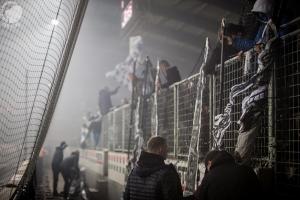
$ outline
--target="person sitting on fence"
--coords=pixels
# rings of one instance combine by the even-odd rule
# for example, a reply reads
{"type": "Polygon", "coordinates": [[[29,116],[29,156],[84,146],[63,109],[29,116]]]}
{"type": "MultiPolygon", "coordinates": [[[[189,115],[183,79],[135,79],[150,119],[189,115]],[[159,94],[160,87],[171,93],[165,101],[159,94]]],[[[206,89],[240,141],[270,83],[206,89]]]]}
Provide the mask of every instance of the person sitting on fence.
{"type": "Polygon", "coordinates": [[[177,82],[181,81],[181,77],[177,67],[175,66],[171,67],[168,61],[166,60],[160,60],[159,63],[159,67],[160,71],[159,76],[160,74],[160,88],[167,88],[171,85],[177,82]]]}
{"type": "Polygon", "coordinates": [[[249,200],[260,199],[261,193],[260,184],[256,175],[254,171],[249,167],[236,164],[233,157],[229,153],[225,151],[214,150],[207,153],[205,160],[205,164],[206,170],[205,175],[200,185],[194,194],[195,200],[211,200],[209,199],[218,200],[249,200]]]}
{"type": "Polygon", "coordinates": [[[165,139],[159,136],[154,136],[149,139],[147,146],[147,151],[142,151],[136,166],[131,172],[128,178],[124,194],[124,200],[138,200],[142,199],[155,200],[177,200],[182,199],[182,191],[180,179],[175,167],[171,164],[167,166],[164,162],[167,156],[167,144],[165,139]]]}
{"type": "Polygon", "coordinates": [[[57,189],[58,177],[59,179],[60,166],[63,160],[63,153],[64,149],[68,146],[67,145],[64,141],[62,142],[61,142],[60,146],[56,147],[52,161],[52,165],[53,179],[53,195],[56,196],[58,195],[57,189]]]}
{"type": "MultiPolygon", "coordinates": [[[[276,2],[272,0],[255,0],[257,1],[248,0],[244,10],[240,20],[239,24],[230,23],[226,23],[224,28],[225,29],[219,32],[219,41],[221,41],[222,35],[224,36],[224,43],[223,57],[225,61],[232,56],[237,55],[242,55],[242,53],[256,46],[256,44],[262,44],[267,41],[260,40],[261,39],[265,26],[269,19],[273,18],[272,19],[274,23],[278,28],[280,24],[286,23],[288,20],[293,18],[292,14],[289,16],[286,4],[286,1],[282,1],[276,2]]],[[[221,43],[219,42],[216,46],[212,51],[211,56],[208,60],[206,65],[204,68],[204,72],[207,74],[213,74],[215,71],[215,66],[221,62],[220,58],[221,56],[221,43]]],[[[278,32],[280,37],[285,34],[292,29],[289,28],[280,28],[278,32]]]]}
{"type": "Polygon", "coordinates": [[[211,55],[208,59],[206,64],[203,69],[206,74],[211,74],[215,73],[215,66],[221,63],[222,35],[225,31],[224,37],[223,46],[223,60],[225,61],[230,58],[238,54],[239,50],[232,45],[232,40],[228,41],[228,37],[226,35],[237,35],[241,36],[241,35],[245,38],[251,39],[254,38],[258,29],[259,25],[254,14],[250,11],[252,10],[254,4],[254,0],[242,0],[243,5],[242,8],[243,11],[238,24],[229,23],[225,22],[225,30],[220,30],[219,33],[218,41],[216,45],[212,50],[211,55]]]}
{"type": "Polygon", "coordinates": [[[112,106],[111,96],[117,93],[120,87],[116,87],[112,92],[108,87],[105,87],[99,91],[98,104],[102,117],[103,116],[109,112],[112,106]]]}
{"type": "Polygon", "coordinates": [[[233,45],[233,47],[240,51],[244,52],[252,48],[256,45],[259,44],[267,42],[263,40],[262,36],[265,29],[265,27],[269,20],[272,19],[273,23],[278,26],[277,27],[278,31],[278,35],[281,36],[287,33],[289,29],[285,28],[280,28],[279,26],[287,22],[289,17],[287,17],[286,12],[281,4],[285,3],[280,1],[276,2],[275,0],[256,0],[255,4],[253,5],[252,14],[253,12],[256,16],[257,21],[259,22],[259,26],[255,37],[254,38],[250,38],[244,37],[244,34],[234,34],[229,32],[228,35],[225,30],[224,32],[224,36],[228,42],[228,43],[233,45]]]}

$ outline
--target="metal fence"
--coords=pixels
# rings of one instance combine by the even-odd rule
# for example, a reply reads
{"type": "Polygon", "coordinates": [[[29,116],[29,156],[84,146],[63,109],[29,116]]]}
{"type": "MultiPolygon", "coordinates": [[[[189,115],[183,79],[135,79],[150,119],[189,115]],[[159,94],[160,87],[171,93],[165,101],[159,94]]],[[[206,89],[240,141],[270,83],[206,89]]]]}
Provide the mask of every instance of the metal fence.
{"type": "MultiPolygon", "coordinates": [[[[271,168],[275,173],[274,179],[278,194],[285,198],[296,197],[300,187],[300,114],[300,69],[299,65],[300,45],[300,37],[299,30],[282,37],[283,43],[277,50],[275,62],[271,70],[271,79],[268,86],[268,96],[262,119],[259,123],[260,128],[256,137],[254,152],[252,158],[252,166],[258,168],[271,168]]],[[[221,100],[225,106],[228,101],[229,93],[232,86],[246,81],[254,74],[257,68],[256,56],[255,53],[249,63],[249,68],[245,67],[245,59],[235,58],[225,62],[224,71],[224,96],[220,96],[220,86],[218,74],[214,78],[214,113],[218,115],[221,100]],[[248,69],[247,73],[244,72],[248,69]]],[[[232,123],[226,132],[223,140],[224,148],[230,152],[235,150],[239,128],[237,122],[241,115],[241,104],[244,97],[249,94],[249,91],[237,96],[231,116],[232,123]]]]}
{"type": "Polygon", "coordinates": [[[276,157],[275,167],[277,190],[284,196],[295,196],[299,195],[300,185],[300,33],[296,31],[283,38],[283,47],[280,52],[280,57],[278,66],[276,66],[275,75],[275,92],[276,96],[275,109],[275,124],[276,152],[275,159],[276,157]]]}
{"type": "MultiPolygon", "coordinates": [[[[220,66],[217,67],[216,74],[214,77],[214,84],[213,113],[216,115],[225,111],[220,109],[220,104],[224,105],[223,109],[229,101],[229,95],[232,87],[236,85],[247,81],[256,73],[258,65],[257,64],[257,54],[253,51],[249,51],[245,57],[236,57],[226,61],[224,64],[224,80],[223,78],[224,90],[222,97],[220,91],[221,86],[220,81],[220,66]]],[[[242,102],[245,97],[249,95],[253,91],[250,89],[234,97],[234,105],[233,103],[230,119],[231,119],[231,123],[228,129],[227,129],[223,138],[223,148],[230,153],[234,153],[236,147],[240,126],[238,122],[241,116],[242,110],[242,102]]],[[[252,158],[256,162],[252,165],[261,165],[263,166],[268,164],[269,147],[268,143],[269,139],[268,131],[269,127],[268,120],[268,107],[267,100],[266,98],[266,107],[264,108],[262,120],[259,123],[260,131],[258,131],[258,135],[256,137],[255,147],[255,151],[252,158]]],[[[273,97],[269,95],[268,98],[272,99],[273,97]]]]}
{"type": "Polygon", "coordinates": [[[57,99],[75,42],[85,9],[87,0],[60,0],[46,1],[42,0],[28,1],[18,0],[10,1],[0,0],[0,118],[0,199],[8,199],[18,197],[23,189],[31,178],[40,149],[43,142],[54,110],[57,99]]]}
{"type": "MultiPolygon", "coordinates": [[[[158,134],[166,138],[168,143],[169,153],[170,158],[174,159],[187,160],[187,157],[192,128],[196,88],[195,89],[198,79],[198,74],[193,76],[174,85],[167,89],[161,90],[158,95],[158,134]]],[[[110,150],[127,152],[128,145],[129,129],[130,109],[130,105],[124,105],[112,111],[103,117],[102,133],[101,135],[99,148],[110,148],[110,150]]],[[[203,152],[207,152],[209,143],[208,141],[209,127],[209,82],[207,78],[206,87],[204,94],[203,103],[202,122],[202,127],[201,131],[204,131],[203,137],[207,137],[203,141],[201,148],[203,152]]],[[[151,137],[151,115],[153,103],[153,97],[149,97],[145,102],[142,119],[141,120],[143,129],[144,139],[146,141],[151,137]]],[[[134,142],[131,141],[131,150],[134,142]]]]}
{"type": "MultiPolygon", "coordinates": [[[[261,118],[257,125],[259,129],[256,136],[250,165],[257,169],[272,169],[275,173],[275,182],[278,187],[277,191],[283,195],[290,196],[296,193],[300,188],[300,72],[299,62],[300,50],[300,36],[299,30],[283,37],[283,46],[278,52],[274,66],[271,66],[270,79],[261,118]]],[[[187,157],[191,134],[196,91],[196,85],[198,78],[197,74],[170,87],[169,89],[161,91],[158,95],[158,134],[164,136],[168,142],[170,159],[179,161],[179,163],[186,161],[187,157]]],[[[212,77],[208,76],[206,80],[206,88],[203,96],[203,105],[201,135],[202,137],[200,146],[201,152],[205,154],[212,146],[212,134],[211,134],[213,118],[218,114],[225,112],[220,110],[220,106],[221,100],[224,106],[229,102],[229,94],[231,89],[234,85],[242,83],[250,79],[257,72],[257,54],[253,51],[249,51],[247,56],[241,58],[236,57],[226,61],[224,68],[224,92],[222,97],[220,94],[220,86],[219,69],[217,66],[215,75],[212,77]]],[[[250,94],[252,90],[250,89],[240,94],[234,98],[234,102],[231,114],[231,124],[225,133],[223,140],[223,148],[232,153],[235,151],[240,127],[238,123],[242,112],[242,102],[244,98],[250,94]]],[[[144,135],[146,141],[151,135],[151,117],[152,99],[147,99],[147,108],[144,112],[144,135]]],[[[186,169],[183,162],[178,168],[183,174],[186,169]]],[[[113,135],[122,134],[120,132],[113,135]]]]}

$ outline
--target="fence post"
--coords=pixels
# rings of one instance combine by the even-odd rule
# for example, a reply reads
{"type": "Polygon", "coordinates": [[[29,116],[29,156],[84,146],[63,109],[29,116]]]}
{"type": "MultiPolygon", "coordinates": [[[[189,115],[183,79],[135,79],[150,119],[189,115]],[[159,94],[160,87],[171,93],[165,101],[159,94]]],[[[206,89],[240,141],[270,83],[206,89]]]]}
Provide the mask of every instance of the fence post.
{"type": "Polygon", "coordinates": [[[275,110],[274,101],[276,100],[275,89],[275,76],[276,62],[274,62],[274,63],[271,70],[271,76],[270,81],[268,85],[268,157],[269,155],[268,161],[268,165],[271,169],[273,166],[273,164],[275,160],[275,154],[276,156],[275,149],[275,128],[274,123],[276,111],[275,113],[274,108],[275,110]]]}
{"type": "Polygon", "coordinates": [[[216,110],[215,105],[216,107],[215,100],[215,75],[211,75],[210,77],[209,75],[209,112],[209,131],[209,149],[213,148],[212,147],[212,133],[214,121],[215,111],[216,110]]]}
{"type": "Polygon", "coordinates": [[[178,99],[179,101],[178,96],[178,85],[175,85],[173,88],[174,92],[173,96],[174,100],[174,107],[173,105],[174,109],[174,156],[177,161],[178,159],[178,99]]]}
{"type": "Polygon", "coordinates": [[[126,152],[124,151],[126,151],[125,146],[125,125],[126,121],[125,120],[126,116],[125,113],[126,107],[123,107],[122,110],[122,139],[121,143],[122,147],[121,146],[122,151],[126,152]]]}
{"type": "Polygon", "coordinates": [[[115,118],[115,111],[113,111],[111,112],[112,116],[112,125],[111,129],[112,131],[111,136],[112,134],[112,141],[111,139],[112,145],[112,149],[110,150],[114,151],[115,149],[115,138],[116,140],[115,131],[116,133],[115,126],[116,126],[115,121],[116,121],[115,118]]]}

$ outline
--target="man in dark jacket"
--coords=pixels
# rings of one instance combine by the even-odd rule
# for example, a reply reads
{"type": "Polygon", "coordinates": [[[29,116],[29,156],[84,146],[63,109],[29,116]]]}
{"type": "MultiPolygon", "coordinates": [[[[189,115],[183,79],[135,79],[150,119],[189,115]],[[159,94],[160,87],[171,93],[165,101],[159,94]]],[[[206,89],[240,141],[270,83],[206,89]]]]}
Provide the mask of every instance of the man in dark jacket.
{"type": "Polygon", "coordinates": [[[249,167],[236,164],[233,157],[225,151],[219,151],[215,150],[208,153],[205,160],[206,172],[201,184],[198,188],[194,195],[196,200],[249,200],[260,199],[260,185],[257,177],[253,170],[249,167]]]}
{"type": "Polygon", "coordinates": [[[63,153],[64,149],[68,146],[67,145],[64,141],[62,142],[61,142],[60,146],[56,147],[56,149],[52,160],[52,164],[53,180],[53,195],[56,196],[58,195],[57,188],[58,179],[60,170],[60,166],[63,159],[63,153]]]}
{"type": "Polygon", "coordinates": [[[167,147],[166,140],[158,135],[154,137],[150,138],[147,144],[147,152],[145,151],[142,152],[135,168],[131,172],[128,178],[127,183],[125,190],[124,196],[124,200],[141,200],[145,199],[150,200],[177,200],[182,199],[182,190],[179,176],[175,168],[172,164],[166,165],[164,162],[167,156],[167,147]]]}
{"type": "Polygon", "coordinates": [[[71,182],[73,179],[78,177],[80,172],[79,167],[79,151],[75,151],[70,154],[72,155],[64,159],[61,165],[61,172],[64,179],[65,184],[64,185],[64,197],[66,198],[68,194],[71,182]]]}
{"type": "Polygon", "coordinates": [[[161,88],[166,88],[175,83],[181,81],[181,77],[177,67],[175,66],[171,67],[168,61],[164,60],[160,60],[159,62],[160,74],[161,88]]]}
{"type": "Polygon", "coordinates": [[[111,96],[117,93],[119,88],[120,87],[114,88],[116,89],[112,91],[107,87],[105,87],[99,91],[98,104],[102,117],[103,116],[108,113],[110,109],[112,106],[111,96]]]}

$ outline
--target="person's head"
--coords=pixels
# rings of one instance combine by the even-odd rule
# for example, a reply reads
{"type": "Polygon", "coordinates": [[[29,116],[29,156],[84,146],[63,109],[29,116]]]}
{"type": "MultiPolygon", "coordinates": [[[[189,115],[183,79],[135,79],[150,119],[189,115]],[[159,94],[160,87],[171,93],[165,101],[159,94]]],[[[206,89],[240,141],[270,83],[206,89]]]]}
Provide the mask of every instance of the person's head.
{"type": "Polygon", "coordinates": [[[64,149],[68,146],[67,145],[65,141],[62,141],[60,145],[61,148],[64,149]]]}
{"type": "Polygon", "coordinates": [[[212,150],[206,154],[205,160],[205,164],[206,170],[207,172],[211,170],[212,166],[214,167],[225,164],[226,163],[234,163],[235,161],[232,155],[226,151],[224,150],[212,150]]]}
{"type": "Polygon", "coordinates": [[[271,17],[271,16],[273,12],[274,6],[274,2],[275,4],[274,0],[256,0],[256,2],[255,2],[251,11],[256,14],[263,14],[263,15],[271,17]]]}
{"type": "Polygon", "coordinates": [[[71,151],[71,155],[78,157],[79,157],[80,152],[77,150],[72,152],[71,151]]]}
{"type": "Polygon", "coordinates": [[[236,36],[240,36],[244,35],[244,27],[241,25],[230,23],[226,24],[226,25],[224,29],[224,36],[228,36],[234,39],[236,36]]]}
{"type": "Polygon", "coordinates": [[[147,151],[150,153],[156,154],[162,156],[165,160],[167,157],[167,144],[166,139],[160,136],[154,136],[150,138],[147,143],[147,151]]]}
{"type": "Polygon", "coordinates": [[[165,70],[170,67],[170,65],[168,61],[166,60],[161,60],[160,59],[159,64],[160,69],[165,70]]]}
{"type": "Polygon", "coordinates": [[[71,156],[75,159],[76,163],[77,165],[79,161],[79,157],[80,153],[77,149],[76,151],[71,152],[71,156]]]}
{"type": "Polygon", "coordinates": [[[205,159],[205,167],[207,171],[209,171],[213,161],[219,154],[221,152],[218,150],[213,150],[211,151],[210,151],[206,154],[205,159]]]}
{"type": "Polygon", "coordinates": [[[109,87],[107,86],[103,87],[103,88],[99,90],[99,95],[101,95],[101,94],[106,92],[109,91],[109,87]]]}

